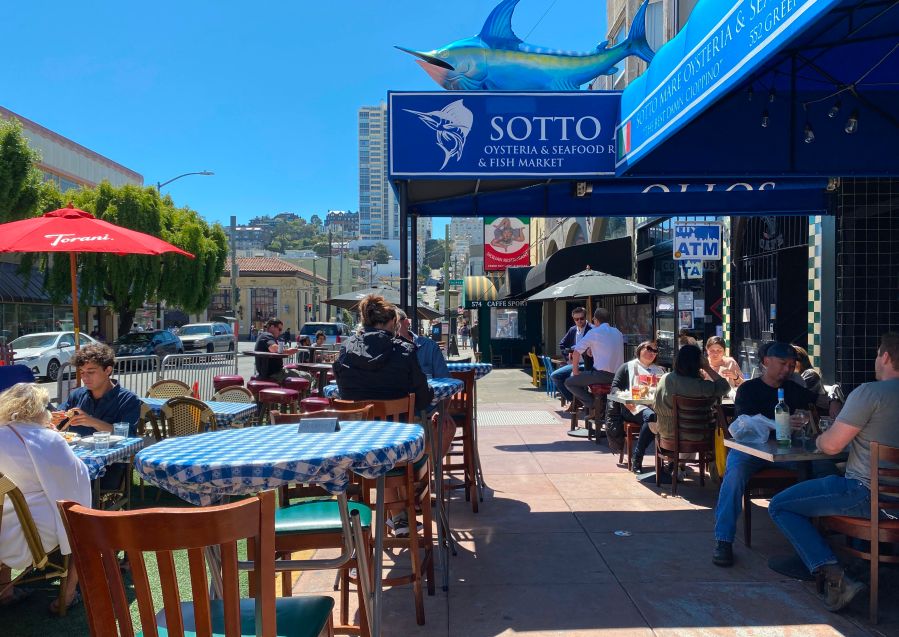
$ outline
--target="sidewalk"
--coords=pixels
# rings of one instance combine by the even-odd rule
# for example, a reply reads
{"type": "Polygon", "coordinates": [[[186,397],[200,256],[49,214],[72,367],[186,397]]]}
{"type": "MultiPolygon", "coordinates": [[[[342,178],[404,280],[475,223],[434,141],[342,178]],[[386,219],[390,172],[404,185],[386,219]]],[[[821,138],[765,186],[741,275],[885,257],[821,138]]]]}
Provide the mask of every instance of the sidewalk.
{"type": "MultiPolygon", "coordinates": [[[[882,570],[880,625],[872,629],[867,622],[867,594],[862,594],[843,614],[829,614],[815,597],[813,584],[791,580],[768,570],[766,558],[788,547],[763,508],[767,501],[756,501],[753,519],[753,549],[745,549],[740,534],[735,545],[736,565],[728,570],[712,566],[713,522],[717,488],[708,481],[703,489],[693,479],[679,486],[679,497],[670,497],[668,488],[656,489],[651,478],[639,481],[620,466],[605,445],[567,437],[568,423],[558,411],[558,402],[530,385],[530,376],[519,370],[497,370],[478,382],[480,452],[488,490],[477,515],[458,494],[450,505],[450,523],[459,542],[458,555],[450,559],[450,591],[425,598],[426,626],[416,626],[410,586],[385,589],[384,636],[484,637],[502,635],[586,637],[596,635],[672,635],[899,635],[899,609],[892,598],[899,584],[896,569],[882,570]]],[[[296,590],[332,592],[333,576],[311,573],[301,576],[296,590]]]]}

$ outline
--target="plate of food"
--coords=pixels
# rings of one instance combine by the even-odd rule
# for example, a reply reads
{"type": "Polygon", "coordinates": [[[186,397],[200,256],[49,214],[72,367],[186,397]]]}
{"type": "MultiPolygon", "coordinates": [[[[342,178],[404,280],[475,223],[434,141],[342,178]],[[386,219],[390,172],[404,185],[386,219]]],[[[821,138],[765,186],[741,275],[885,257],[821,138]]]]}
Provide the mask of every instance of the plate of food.
{"type": "Polygon", "coordinates": [[[76,444],[82,439],[80,435],[74,432],[65,431],[63,432],[59,432],[61,436],[65,439],[68,444],[72,445],[76,444]]]}

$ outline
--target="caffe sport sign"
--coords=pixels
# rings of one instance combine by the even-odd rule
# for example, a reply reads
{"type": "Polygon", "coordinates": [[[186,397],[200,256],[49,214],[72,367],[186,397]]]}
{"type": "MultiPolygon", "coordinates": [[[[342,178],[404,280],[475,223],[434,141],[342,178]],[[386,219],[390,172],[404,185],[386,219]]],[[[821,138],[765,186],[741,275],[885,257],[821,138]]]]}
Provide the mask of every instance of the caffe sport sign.
{"type": "Polygon", "coordinates": [[[841,0],[700,0],[682,31],[658,51],[648,70],[629,85],[622,96],[616,165],[620,171],[638,160],[692,119],[719,97],[742,82],[795,36],[841,0]]]}
{"type": "Polygon", "coordinates": [[[389,93],[389,173],[392,178],[424,177],[449,178],[567,177],[613,175],[615,159],[614,131],[619,111],[620,92],[512,93],[511,92],[464,92],[389,93]]]}

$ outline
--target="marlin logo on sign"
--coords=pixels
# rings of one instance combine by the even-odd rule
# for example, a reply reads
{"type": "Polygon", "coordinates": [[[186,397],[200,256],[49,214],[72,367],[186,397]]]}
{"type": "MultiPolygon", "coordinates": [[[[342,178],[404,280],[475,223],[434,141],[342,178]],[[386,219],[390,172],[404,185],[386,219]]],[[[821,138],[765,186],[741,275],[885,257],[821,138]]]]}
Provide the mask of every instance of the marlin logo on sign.
{"type": "Polygon", "coordinates": [[[473,124],[473,114],[463,103],[461,99],[451,103],[439,111],[423,112],[407,109],[403,109],[417,116],[424,123],[436,132],[436,143],[443,151],[445,156],[441,169],[445,168],[450,158],[455,157],[457,162],[461,159],[465,143],[473,124]]]}

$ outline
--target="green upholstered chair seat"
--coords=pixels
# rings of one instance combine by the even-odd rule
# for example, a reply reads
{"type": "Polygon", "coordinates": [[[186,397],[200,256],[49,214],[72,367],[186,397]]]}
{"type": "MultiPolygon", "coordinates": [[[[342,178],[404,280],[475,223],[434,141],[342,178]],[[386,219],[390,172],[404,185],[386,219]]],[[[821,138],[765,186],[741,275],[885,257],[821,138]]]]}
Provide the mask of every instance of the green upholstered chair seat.
{"type": "MultiPolygon", "coordinates": [[[[276,598],[276,636],[281,637],[318,637],[325,626],[334,606],[334,599],[323,596],[276,598]]],[[[240,599],[240,612],[241,636],[251,637],[256,635],[255,618],[255,599],[240,599]]],[[[224,607],[222,600],[212,600],[210,606],[212,633],[213,637],[225,637],[224,607]]],[[[184,636],[191,637],[196,636],[192,602],[181,602],[181,611],[185,628],[184,636]]],[[[168,637],[164,611],[160,611],[156,616],[159,637],[168,637]]],[[[142,637],[142,631],[136,637],[142,637]]]]}
{"type": "MultiPolygon", "coordinates": [[[[428,455],[424,454],[419,460],[415,461],[413,468],[415,473],[417,473],[425,466],[428,461],[428,455]]],[[[393,469],[386,474],[387,477],[395,477],[402,476],[405,472],[405,466],[401,466],[393,469]]]]}
{"type": "MultiPolygon", "coordinates": [[[[276,536],[281,534],[339,532],[343,529],[337,500],[313,500],[298,503],[285,507],[275,508],[275,530],[276,536]]],[[[355,502],[348,502],[348,508],[351,515],[353,511],[358,511],[363,527],[370,527],[372,514],[370,508],[364,504],[355,502]]]]}

